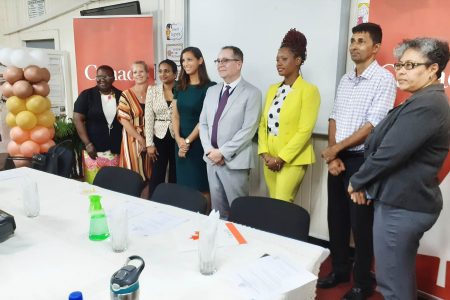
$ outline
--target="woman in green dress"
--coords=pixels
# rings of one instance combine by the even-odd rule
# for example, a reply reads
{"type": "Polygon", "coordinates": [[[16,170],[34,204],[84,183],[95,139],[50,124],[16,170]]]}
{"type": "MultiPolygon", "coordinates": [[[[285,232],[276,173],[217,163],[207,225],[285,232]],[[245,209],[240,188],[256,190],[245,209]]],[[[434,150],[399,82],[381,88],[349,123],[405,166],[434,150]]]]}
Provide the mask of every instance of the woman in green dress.
{"type": "Polygon", "coordinates": [[[174,93],[174,102],[172,118],[174,134],[176,142],[176,173],[177,183],[183,185],[191,187],[201,192],[209,199],[209,187],[207,177],[206,164],[203,159],[204,152],[199,137],[199,130],[198,125],[199,119],[207,89],[216,83],[210,81],[206,69],[201,51],[195,47],[187,47],[182,51],[181,56],[180,63],[182,67],[179,78],[178,84],[174,93]]]}

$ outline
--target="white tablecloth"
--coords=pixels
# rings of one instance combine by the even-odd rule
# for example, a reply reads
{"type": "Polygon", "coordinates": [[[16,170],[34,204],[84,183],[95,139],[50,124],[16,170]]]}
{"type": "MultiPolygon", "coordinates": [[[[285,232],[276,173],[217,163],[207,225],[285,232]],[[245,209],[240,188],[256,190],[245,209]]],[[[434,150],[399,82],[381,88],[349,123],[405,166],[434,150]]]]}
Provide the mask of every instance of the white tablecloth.
{"type": "MultiPolygon", "coordinates": [[[[1,299],[28,300],[47,300],[66,299],[71,291],[79,290],[83,292],[84,299],[93,300],[109,299],[109,282],[112,274],[119,269],[129,255],[139,255],[145,260],[146,266],[140,277],[140,299],[244,299],[237,289],[232,287],[224,278],[225,274],[268,253],[286,258],[296,266],[305,268],[317,275],[321,263],[329,254],[328,250],[317,246],[242,226],[237,226],[249,244],[242,245],[231,245],[218,248],[216,257],[218,270],[213,276],[204,276],[199,273],[197,251],[179,251],[179,240],[204,217],[188,211],[97,188],[97,192],[103,196],[102,203],[107,212],[119,204],[137,204],[147,213],[160,211],[185,218],[187,221],[169,231],[150,236],[130,234],[129,248],[123,253],[114,253],[111,249],[110,241],[95,242],[88,240],[89,222],[89,201],[79,181],[71,180],[26,168],[0,172],[0,208],[14,216],[17,226],[14,236],[0,244],[0,275],[1,299]],[[35,218],[28,218],[24,216],[21,194],[21,176],[29,176],[37,181],[41,203],[40,215],[35,218]]],[[[279,297],[287,299],[315,299],[315,281],[279,297]]]]}

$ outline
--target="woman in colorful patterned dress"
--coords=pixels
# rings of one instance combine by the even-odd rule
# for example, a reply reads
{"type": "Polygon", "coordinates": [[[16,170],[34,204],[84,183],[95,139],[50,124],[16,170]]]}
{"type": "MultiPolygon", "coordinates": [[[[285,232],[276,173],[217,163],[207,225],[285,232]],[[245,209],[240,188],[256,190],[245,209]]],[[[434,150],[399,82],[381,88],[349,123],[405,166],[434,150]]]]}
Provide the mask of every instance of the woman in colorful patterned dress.
{"type": "Polygon", "coordinates": [[[146,151],[146,144],[144,132],[145,98],[147,93],[149,73],[149,69],[146,63],[142,61],[135,61],[132,66],[132,73],[135,85],[122,93],[119,103],[118,110],[118,119],[123,126],[121,150],[120,153],[119,166],[132,170],[140,174],[145,182],[151,176],[151,162],[148,158],[146,151]]]}

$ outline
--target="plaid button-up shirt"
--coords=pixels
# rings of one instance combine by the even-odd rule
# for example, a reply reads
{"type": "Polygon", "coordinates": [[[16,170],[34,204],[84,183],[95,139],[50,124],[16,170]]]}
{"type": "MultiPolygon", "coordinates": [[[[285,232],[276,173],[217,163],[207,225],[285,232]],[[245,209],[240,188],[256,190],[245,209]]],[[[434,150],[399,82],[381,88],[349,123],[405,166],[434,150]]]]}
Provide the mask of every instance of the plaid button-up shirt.
{"type": "MultiPolygon", "coordinates": [[[[393,107],[396,95],[396,83],[391,73],[374,61],[369,66],[360,76],[357,76],[354,70],[348,73],[343,76],[338,87],[336,97],[330,119],[334,119],[336,123],[336,142],[338,143],[350,136],[364,125],[369,122],[375,127],[387,114],[389,110],[393,107]]],[[[362,151],[365,145],[362,144],[348,149],[350,151],[362,151]]]]}

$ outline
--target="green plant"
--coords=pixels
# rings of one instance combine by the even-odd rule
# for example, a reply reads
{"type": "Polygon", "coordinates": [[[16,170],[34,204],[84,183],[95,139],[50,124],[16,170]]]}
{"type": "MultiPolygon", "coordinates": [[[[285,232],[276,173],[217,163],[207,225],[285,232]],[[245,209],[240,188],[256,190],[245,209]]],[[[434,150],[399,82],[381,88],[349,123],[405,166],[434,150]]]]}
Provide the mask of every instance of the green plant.
{"type": "Polygon", "coordinates": [[[72,140],[72,145],[71,147],[73,151],[74,157],[72,169],[72,177],[78,178],[82,176],[82,151],[83,145],[81,140],[78,135],[75,125],[73,122],[72,118],[67,118],[67,116],[58,116],[54,124],[55,134],[54,140],[56,144],[58,144],[66,140],[72,140]]]}

